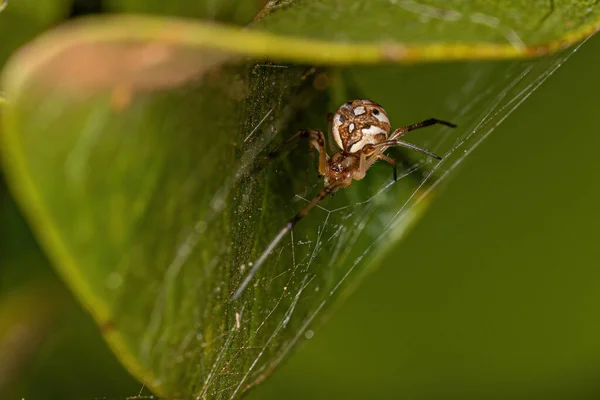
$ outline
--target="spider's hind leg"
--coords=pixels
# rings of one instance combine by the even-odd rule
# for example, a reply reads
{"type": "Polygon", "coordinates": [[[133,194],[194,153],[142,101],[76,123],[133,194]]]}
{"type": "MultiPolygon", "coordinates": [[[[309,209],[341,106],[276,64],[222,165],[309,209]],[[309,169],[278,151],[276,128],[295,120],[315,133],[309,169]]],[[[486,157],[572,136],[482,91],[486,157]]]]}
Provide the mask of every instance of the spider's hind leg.
{"type": "Polygon", "coordinates": [[[324,199],[328,196],[331,195],[340,187],[338,183],[333,185],[324,187],[306,206],[287,222],[266,248],[254,264],[252,268],[240,285],[234,293],[231,299],[233,302],[240,296],[269,256],[287,233],[291,231],[293,227],[324,199]]]}
{"type": "Polygon", "coordinates": [[[388,163],[389,164],[393,167],[393,179],[395,183],[397,180],[397,163],[395,159],[387,156],[383,154],[378,154],[377,158],[388,163]]]}

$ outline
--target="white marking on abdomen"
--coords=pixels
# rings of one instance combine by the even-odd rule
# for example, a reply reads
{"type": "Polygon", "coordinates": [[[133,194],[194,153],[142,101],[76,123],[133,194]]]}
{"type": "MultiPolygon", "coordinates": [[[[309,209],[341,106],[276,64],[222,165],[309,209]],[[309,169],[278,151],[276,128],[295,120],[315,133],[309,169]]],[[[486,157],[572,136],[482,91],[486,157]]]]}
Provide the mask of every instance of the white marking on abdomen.
{"type": "Polygon", "coordinates": [[[386,131],[382,128],[375,125],[371,125],[368,129],[364,128],[360,131],[364,134],[362,135],[375,135],[384,134],[387,138],[387,134],[386,131]]]}
{"type": "Polygon", "coordinates": [[[332,131],[333,136],[336,143],[340,149],[343,149],[343,144],[340,136],[339,129],[339,128],[342,124],[341,119],[341,115],[337,113],[334,117],[332,131]]]}
{"type": "Polygon", "coordinates": [[[388,118],[385,113],[381,112],[378,112],[380,113],[374,116],[380,121],[384,122],[388,124],[390,124],[390,122],[388,118]]]}
{"type": "Polygon", "coordinates": [[[357,116],[361,115],[366,113],[365,107],[363,106],[359,106],[354,109],[354,115],[357,116]]]}
{"type": "Polygon", "coordinates": [[[363,128],[362,130],[363,136],[361,140],[353,144],[349,150],[351,152],[356,152],[361,150],[365,145],[370,144],[376,144],[380,142],[377,137],[382,133],[387,139],[387,131],[377,126],[372,125],[367,129],[363,128]]]}

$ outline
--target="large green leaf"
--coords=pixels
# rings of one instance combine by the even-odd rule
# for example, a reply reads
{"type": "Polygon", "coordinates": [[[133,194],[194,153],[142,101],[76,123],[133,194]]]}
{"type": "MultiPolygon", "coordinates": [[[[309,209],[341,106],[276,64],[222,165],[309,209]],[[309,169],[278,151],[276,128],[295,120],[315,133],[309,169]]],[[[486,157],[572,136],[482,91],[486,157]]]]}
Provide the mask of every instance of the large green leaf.
{"type": "Polygon", "coordinates": [[[294,0],[270,2],[256,19],[257,24],[272,32],[338,41],[367,42],[371,41],[419,44],[435,43],[444,44],[452,43],[475,44],[507,44],[518,48],[530,45],[542,45],[561,40],[584,30],[597,29],[600,11],[593,1],[557,1],[541,0],[525,1],[521,0],[499,1],[476,0],[467,2],[460,0],[359,0],[348,2],[338,0],[308,1],[294,0]]]}
{"type": "MultiPolygon", "coordinates": [[[[283,302],[257,336],[255,325],[268,305],[262,302],[229,303],[230,294],[240,279],[239,265],[249,262],[258,231],[254,229],[266,182],[245,176],[242,165],[251,163],[264,143],[261,132],[243,141],[272,106],[277,119],[264,126],[279,127],[304,103],[316,97],[310,83],[301,79],[308,68],[247,69],[244,65],[222,65],[231,55],[209,49],[190,50],[190,46],[130,41],[123,44],[112,39],[68,41],[90,28],[82,27],[80,32],[66,31],[26,50],[7,70],[5,84],[9,102],[6,114],[7,131],[5,143],[11,182],[59,270],[97,319],[108,340],[126,365],[153,389],[171,397],[222,390],[228,381],[213,378],[223,362],[247,349],[230,368],[241,373],[260,351],[256,346],[273,334],[272,325],[283,319],[283,302]],[[236,329],[236,311],[244,329],[236,329]],[[182,80],[197,79],[183,88],[182,80]]],[[[101,21],[89,36],[115,30],[101,21]]],[[[268,211],[278,225],[287,215],[283,210],[268,211]]],[[[278,339],[279,345],[264,361],[272,363],[276,351],[281,352],[286,342],[278,339]]],[[[291,321],[288,328],[297,331],[300,321],[291,321]]],[[[279,293],[281,285],[274,285],[272,290],[279,293]]],[[[294,188],[284,188],[290,195],[294,188]]]]}
{"type": "MultiPolygon", "coordinates": [[[[430,69],[387,67],[335,70],[286,63],[350,65],[383,61],[530,55],[548,47],[501,48],[491,43],[467,47],[429,45],[330,43],[175,20],[125,17],[85,21],[44,36],[14,58],[2,77],[8,100],[4,148],[11,185],[60,273],[97,320],[107,339],[125,365],[157,393],[171,398],[208,397],[234,397],[264,379],[338,300],[343,289],[351,287],[384,250],[398,241],[412,221],[424,210],[431,188],[427,182],[437,183],[503,118],[558,66],[565,56],[534,62],[443,66],[430,69]],[[393,185],[389,169],[376,166],[368,178],[339,193],[301,222],[274,252],[240,300],[229,300],[251,264],[281,227],[321,186],[304,146],[282,159],[263,163],[267,150],[302,126],[326,129],[325,114],[354,96],[369,96],[386,105],[395,126],[434,116],[454,120],[463,126],[460,130],[434,129],[410,137],[445,156],[445,164],[433,164],[413,154],[400,180],[393,185]],[[437,76],[441,86],[432,85],[431,76],[437,76]]],[[[568,37],[573,41],[589,29],[587,25],[568,37]]]]}
{"type": "Polygon", "coordinates": [[[498,2],[483,0],[465,2],[461,0],[360,0],[349,2],[334,0],[317,1],[283,0],[269,2],[255,19],[255,26],[275,33],[317,39],[325,39],[332,42],[361,44],[364,48],[350,49],[348,57],[363,58],[353,54],[378,49],[382,58],[392,60],[409,60],[483,58],[499,58],[519,56],[534,56],[547,53],[566,46],[600,29],[600,9],[594,1],[554,1],[550,0],[522,1],[515,0],[498,2]]]}

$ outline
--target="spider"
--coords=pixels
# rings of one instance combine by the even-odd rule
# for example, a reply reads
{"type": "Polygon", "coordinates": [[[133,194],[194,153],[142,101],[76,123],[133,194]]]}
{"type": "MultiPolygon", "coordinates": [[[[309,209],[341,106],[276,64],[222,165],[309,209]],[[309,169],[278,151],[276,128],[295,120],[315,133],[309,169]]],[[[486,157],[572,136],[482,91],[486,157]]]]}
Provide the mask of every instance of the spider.
{"type": "Polygon", "coordinates": [[[240,296],[269,255],[287,233],[321,201],[338,190],[349,186],[355,180],[360,180],[364,178],[368,169],[379,159],[392,165],[394,169],[394,180],[396,180],[396,160],[384,154],[387,149],[393,146],[402,146],[425,154],[438,160],[442,158],[433,153],[399,139],[407,132],[437,124],[455,128],[455,124],[433,118],[399,128],[390,133],[391,126],[387,113],[382,106],[371,101],[358,99],[344,103],[329,121],[334,140],[340,150],[330,157],[326,151],[324,133],[317,130],[300,130],[287,143],[300,139],[306,139],[319,153],[318,173],[324,177],[324,187],[305,207],[289,220],[261,254],[244,280],[232,296],[233,301],[240,296]]]}

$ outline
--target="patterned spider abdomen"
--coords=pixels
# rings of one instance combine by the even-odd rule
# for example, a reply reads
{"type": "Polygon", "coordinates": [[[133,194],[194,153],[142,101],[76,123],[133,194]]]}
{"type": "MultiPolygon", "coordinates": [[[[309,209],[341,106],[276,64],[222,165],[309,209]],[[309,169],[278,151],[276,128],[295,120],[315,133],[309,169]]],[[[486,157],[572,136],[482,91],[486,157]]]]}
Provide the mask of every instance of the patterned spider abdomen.
{"type": "Polygon", "coordinates": [[[339,148],[348,153],[355,153],[361,151],[366,144],[376,144],[387,140],[391,128],[389,119],[385,110],[379,104],[366,100],[356,100],[346,103],[341,106],[333,117],[332,133],[339,148]]]}

